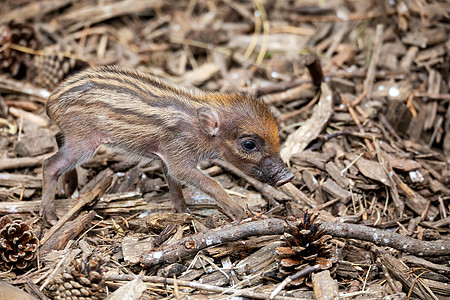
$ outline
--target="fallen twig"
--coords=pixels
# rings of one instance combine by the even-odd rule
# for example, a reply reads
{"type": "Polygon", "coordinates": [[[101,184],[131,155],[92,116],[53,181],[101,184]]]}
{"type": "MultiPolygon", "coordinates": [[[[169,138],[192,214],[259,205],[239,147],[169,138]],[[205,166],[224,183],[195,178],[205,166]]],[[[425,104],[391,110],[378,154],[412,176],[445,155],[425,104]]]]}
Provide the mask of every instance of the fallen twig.
{"type": "Polygon", "coordinates": [[[409,290],[408,298],[412,294],[422,299],[438,299],[431,290],[426,285],[421,279],[421,278],[413,273],[413,276],[411,276],[411,269],[389,254],[384,254],[379,259],[380,263],[385,266],[390,274],[396,279],[400,281],[406,290],[409,290]]]}
{"type": "MultiPolygon", "coordinates": [[[[288,221],[276,218],[270,218],[241,224],[235,226],[231,225],[226,227],[211,230],[181,239],[178,241],[158,249],[150,253],[143,255],[142,262],[143,266],[149,267],[163,263],[172,263],[182,258],[193,256],[201,250],[211,246],[244,239],[252,236],[271,235],[280,235],[289,231],[288,221]]],[[[424,256],[441,256],[450,254],[450,241],[436,241],[430,242],[417,240],[395,233],[361,225],[323,222],[321,226],[325,233],[336,237],[358,239],[372,242],[379,246],[387,246],[409,254],[424,256]]]]}
{"type": "Polygon", "coordinates": [[[40,250],[40,256],[43,257],[47,253],[54,250],[59,250],[65,247],[67,243],[71,240],[75,239],[84,229],[85,225],[90,223],[96,215],[96,211],[92,211],[79,217],[74,220],[69,222],[65,222],[61,228],[60,228],[54,233],[46,240],[44,240],[45,244],[41,245],[40,250]]]}
{"type": "MultiPolygon", "coordinates": [[[[268,299],[269,295],[267,294],[255,292],[247,290],[239,290],[231,288],[224,288],[211,285],[203,284],[192,281],[188,281],[168,278],[164,277],[156,276],[142,276],[123,274],[118,275],[106,275],[106,281],[130,281],[135,279],[139,277],[142,281],[147,282],[160,283],[173,285],[176,284],[179,286],[189,287],[195,289],[208,291],[236,296],[240,296],[252,298],[257,299],[268,299]]],[[[271,299],[280,300],[285,300],[300,299],[296,297],[294,297],[277,296],[271,299]]]]}
{"type": "Polygon", "coordinates": [[[181,239],[181,240],[165,246],[153,252],[143,255],[142,260],[142,264],[147,267],[150,267],[162,263],[169,263],[174,262],[181,258],[194,255],[204,248],[233,241],[240,240],[251,236],[274,235],[282,234],[287,231],[287,222],[280,219],[272,218],[245,223],[235,226],[230,225],[226,227],[211,230],[181,239]]]}
{"type": "Polygon", "coordinates": [[[1,20],[5,23],[11,20],[22,21],[31,18],[35,18],[37,19],[46,14],[53,11],[57,10],[62,7],[69,4],[72,0],[56,0],[52,1],[37,1],[29,2],[29,4],[23,5],[11,11],[6,11],[6,13],[0,15],[1,20]]]}
{"type": "Polygon", "coordinates": [[[33,157],[23,157],[19,158],[3,159],[0,162],[0,171],[10,169],[15,169],[28,167],[32,167],[41,165],[44,160],[53,154],[54,153],[48,153],[39,156],[33,157]]]}
{"type": "Polygon", "coordinates": [[[371,61],[367,72],[365,81],[364,82],[364,92],[368,95],[366,96],[371,97],[371,94],[375,77],[376,67],[380,57],[381,52],[381,48],[383,40],[382,40],[384,29],[383,25],[382,24],[378,24],[376,28],[376,31],[373,44],[373,49],[371,61]]]}
{"type": "Polygon", "coordinates": [[[421,256],[439,256],[450,255],[450,241],[441,240],[433,241],[422,241],[415,239],[396,233],[388,231],[355,224],[333,223],[323,222],[320,227],[325,230],[326,234],[332,235],[334,237],[349,238],[369,241],[379,246],[387,246],[406,253],[421,256]]]}
{"type": "Polygon", "coordinates": [[[271,294],[269,298],[270,299],[276,299],[275,297],[290,283],[313,272],[320,270],[320,265],[317,265],[313,266],[308,266],[299,271],[293,275],[287,277],[271,294]]]}
{"type": "Polygon", "coordinates": [[[32,85],[28,83],[23,83],[22,81],[18,81],[13,79],[7,78],[0,76],[0,90],[5,91],[15,92],[37,97],[42,99],[46,99],[50,94],[51,93],[47,90],[42,88],[37,88],[32,85]]]}
{"type": "Polygon", "coordinates": [[[49,126],[49,120],[45,118],[24,110],[13,107],[9,107],[9,113],[15,117],[19,119],[22,118],[26,120],[30,121],[40,126],[41,127],[45,128],[49,126]]]}

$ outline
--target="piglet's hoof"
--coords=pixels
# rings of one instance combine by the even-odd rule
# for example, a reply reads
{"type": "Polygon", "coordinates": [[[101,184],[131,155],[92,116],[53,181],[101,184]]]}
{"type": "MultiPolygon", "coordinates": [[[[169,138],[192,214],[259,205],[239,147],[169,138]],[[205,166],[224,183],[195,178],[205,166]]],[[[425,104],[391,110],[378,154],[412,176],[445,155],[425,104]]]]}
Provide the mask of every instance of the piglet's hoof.
{"type": "Polygon", "coordinates": [[[43,217],[44,221],[45,222],[52,226],[56,224],[58,220],[55,209],[50,209],[42,208],[40,212],[41,217],[43,217]]]}

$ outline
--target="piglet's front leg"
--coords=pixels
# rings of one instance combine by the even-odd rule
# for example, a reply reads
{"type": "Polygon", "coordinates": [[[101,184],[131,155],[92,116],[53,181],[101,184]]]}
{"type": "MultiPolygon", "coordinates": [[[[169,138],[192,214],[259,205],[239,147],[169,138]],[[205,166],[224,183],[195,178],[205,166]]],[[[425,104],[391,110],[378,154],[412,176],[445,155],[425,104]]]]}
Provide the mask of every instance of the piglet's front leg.
{"type": "Polygon", "coordinates": [[[247,216],[243,208],[227,194],[225,190],[215,181],[206,175],[196,168],[194,168],[187,174],[180,174],[179,178],[186,182],[188,184],[193,186],[197,188],[206,194],[214,198],[227,216],[234,220],[239,220],[243,219],[247,216]]]}

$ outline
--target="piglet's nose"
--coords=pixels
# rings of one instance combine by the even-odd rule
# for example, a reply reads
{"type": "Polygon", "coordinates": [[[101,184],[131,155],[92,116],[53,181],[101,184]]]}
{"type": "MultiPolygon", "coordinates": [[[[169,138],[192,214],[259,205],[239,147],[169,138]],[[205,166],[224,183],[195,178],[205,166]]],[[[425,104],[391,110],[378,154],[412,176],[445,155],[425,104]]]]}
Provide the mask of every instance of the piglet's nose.
{"type": "Polygon", "coordinates": [[[277,187],[284,185],[286,183],[290,182],[294,177],[294,176],[291,172],[286,169],[287,170],[284,170],[283,174],[278,180],[275,185],[277,187]]]}

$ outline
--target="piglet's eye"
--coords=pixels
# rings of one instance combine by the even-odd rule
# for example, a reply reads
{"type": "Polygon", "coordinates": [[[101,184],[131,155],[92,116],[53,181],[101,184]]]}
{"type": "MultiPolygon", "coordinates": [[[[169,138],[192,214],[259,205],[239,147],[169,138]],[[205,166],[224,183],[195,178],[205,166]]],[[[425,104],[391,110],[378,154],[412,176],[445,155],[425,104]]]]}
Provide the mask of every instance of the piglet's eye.
{"type": "Polygon", "coordinates": [[[254,141],[250,140],[246,140],[241,143],[242,148],[247,151],[251,151],[256,150],[256,145],[254,141]]]}

